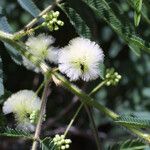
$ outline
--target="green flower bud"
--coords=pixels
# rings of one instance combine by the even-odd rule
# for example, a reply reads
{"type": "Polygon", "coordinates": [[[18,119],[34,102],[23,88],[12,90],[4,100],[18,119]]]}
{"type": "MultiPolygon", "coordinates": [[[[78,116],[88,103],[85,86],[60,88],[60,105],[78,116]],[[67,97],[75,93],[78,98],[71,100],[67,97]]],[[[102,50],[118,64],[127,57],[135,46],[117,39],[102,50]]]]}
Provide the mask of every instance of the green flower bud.
{"type": "Polygon", "coordinates": [[[108,86],[112,83],[109,81],[105,83],[107,84],[106,85],[108,86]]]}
{"type": "Polygon", "coordinates": [[[65,146],[61,146],[61,150],[65,150],[65,146]]]}
{"type": "Polygon", "coordinates": [[[117,78],[116,77],[115,82],[119,82],[119,79],[117,78]]]}
{"type": "Polygon", "coordinates": [[[67,143],[67,145],[65,145],[65,148],[68,149],[70,147],[67,143]]]}
{"type": "Polygon", "coordinates": [[[108,73],[106,74],[106,78],[110,78],[111,75],[108,73]]]}
{"type": "Polygon", "coordinates": [[[54,142],[57,142],[57,140],[55,136],[53,139],[54,142]]]}
{"type": "Polygon", "coordinates": [[[59,146],[63,145],[62,144],[61,141],[58,141],[57,144],[59,146]]]}
{"type": "Polygon", "coordinates": [[[65,139],[65,143],[68,144],[72,143],[71,142],[71,140],[69,139],[65,139]]]}
{"type": "Polygon", "coordinates": [[[50,21],[49,21],[48,25],[53,25],[54,21],[52,20],[50,21]]]}
{"type": "Polygon", "coordinates": [[[65,143],[65,140],[63,139],[59,142],[61,142],[61,145],[65,143]]]}
{"type": "Polygon", "coordinates": [[[63,139],[66,137],[63,135],[60,136],[62,140],[63,139]]]}
{"type": "Polygon", "coordinates": [[[57,25],[55,25],[54,29],[56,32],[59,28],[57,25]]]}
{"type": "Polygon", "coordinates": [[[58,141],[60,138],[61,137],[57,134],[56,133],[55,137],[58,141]]]}
{"type": "Polygon", "coordinates": [[[48,23],[44,22],[43,21],[42,26],[46,26],[47,24],[48,23]]]}
{"type": "Polygon", "coordinates": [[[53,31],[53,26],[49,25],[48,28],[50,31],[53,31]]]}
{"type": "Polygon", "coordinates": [[[64,22],[60,20],[58,20],[57,23],[58,25],[63,26],[64,24],[64,22]]]}
{"type": "Polygon", "coordinates": [[[118,75],[117,78],[120,79],[121,79],[121,75],[118,75]]]}
{"type": "Polygon", "coordinates": [[[61,14],[57,11],[53,13],[53,17],[57,18],[57,17],[61,14]]]}
{"type": "Polygon", "coordinates": [[[47,17],[47,14],[46,14],[42,16],[44,19],[47,17]]]}
{"type": "Polygon", "coordinates": [[[52,19],[53,23],[57,22],[57,20],[58,19],[54,18],[52,19]]]}

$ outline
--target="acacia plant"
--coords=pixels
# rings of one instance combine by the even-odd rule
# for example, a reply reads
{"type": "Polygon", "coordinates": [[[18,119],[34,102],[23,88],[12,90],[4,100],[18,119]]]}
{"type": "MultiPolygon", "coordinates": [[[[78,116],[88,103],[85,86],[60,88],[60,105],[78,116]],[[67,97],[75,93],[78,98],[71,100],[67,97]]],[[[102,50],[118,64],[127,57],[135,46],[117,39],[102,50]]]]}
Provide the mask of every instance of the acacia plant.
{"type": "Polygon", "coordinates": [[[22,67],[22,65],[28,69],[38,74],[42,74],[44,78],[43,81],[36,91],[24,89],[10,94],[6,100],[5,97],[8,93],[3,84],[2,58],[0,61],[0,92],[3,115],[13,113],[16,122],[13,128],[9,127],[1,127],[0,134],[4,136],[24,138],[33,142],[32,146],[32,150],[37,150],[39,146],[43,150],[60,150],[69,149],[72,142],[67,136],[70,129],[81,110],[83,107],[87,113],[92,126],[92,129],[98,150],[102,149],[98,131],[92,113],[93,108],[96,109],[114,122],[116,126],[121,126],[129,131],[129,133],[135,135],[136,139],[126,141],[125,143],[117,143],[114,147],[110,147],[110,149],[124,149],[146,149],[150,143],[150,134],[145,131],[150,125],[150,120],[146,119],[146,118],[134,115],[118,114],[111,110],[101,103],[101,100],[97,101],[93,97],[95,93],[99,91],[104,87],[117,86],[123,77],[111,65],[109,69],[105,64],[105,60],[108,56],[105,53],[106,50],[101,48],[99,44],[100,39],[97,34],[97,28],[95,25],[96,18],[105,22],[116,34],[136,55],[140,56],[143,51],[150,52],[150,44],[137,34],[136,30],[139,25],[142,17],[146,23],[150,23],[146,9],[150,4],[145,0],[128,0],[123,2],[134,12],[134,17],[130,18],[117,1],[101,0],[55,0],[41,12],[32,0],[18,0],[18,4],[26,11],[34,17],[22,30],[13,32],[8,20],[3,12],[3,8],[0,7],[0,39],[4,44],[9,54],[14,62],[22,67]],[[52,137],[47,136],[45,137],[41,136],[42,126],[47,118],[47,113],[46,109],[49,92],[48,92],[53,82],[56,87],[63,87],[78,97],[80,105],[72,117],[65,130],[61,135],[59,133],[52,137]],[[77,37],[70,39],[69,43],[64,47],[54,46],[55,39],[51,33],[58,31],[66,25],[61,16],[62,14],[66,16],[76,31],[77,37]],[[99,84],[94,87],[89,93],[78,86],[77,81],[79,80],[85,83],[97,80],[99,84]],[[40,31],[48,31],[47,33],[40,31]]]}

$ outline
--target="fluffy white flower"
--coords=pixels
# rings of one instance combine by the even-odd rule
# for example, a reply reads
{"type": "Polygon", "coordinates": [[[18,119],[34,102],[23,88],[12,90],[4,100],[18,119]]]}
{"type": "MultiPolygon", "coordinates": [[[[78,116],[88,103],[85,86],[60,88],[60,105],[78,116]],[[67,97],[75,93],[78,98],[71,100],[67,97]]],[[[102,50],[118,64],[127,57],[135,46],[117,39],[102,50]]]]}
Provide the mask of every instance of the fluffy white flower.
{"type": "Polygon", "coordinates": [[[3,113],[6,114],[13,113],[15,116],[16,120],[18,124],[18,128],[22,128],[21,129],[33,131],[35,127],[35,126],[32,122],[31,124],[30,115],[34,112],[39,112],[41,104],[41,100],[40,99],[33,91],[27,90],[22,90],[10,96],[5,102],[3,106],[3,113]]]}
{"type": "Polygon", "coordinates": [[[93,42],[88,39],[80,37],[79,37],[70,41],[69,45],[65,47],[60,51],[59,56],[58,63],[59,61],[59,69],[61,72],[66,74],[70,79],[70,80],[74,81],[80,78],[84,80],[85,81],[87,81],[95,79],[99,76],[100,70],[100,63],[103,63],[104,55],[102,50],[99,46],[99,45],[94,42],[93,42]]]}
{"type": "Polygon", "coordinates": [[[55,40],[54,39],[52,36],[48,36],[44,34],[40,34],[37,36],[33,36],[29,37],[26,43],[26,44],[29,48],[29,52],[35,56],[39,57],[41,59],[45,59],[47,57],[48,51],[49,46],[54,43],[55,40]]]}
{"type": "Polygon", "coordinates": [[[26,68],[30,70],[32,70],[37,73],[42,72],[39,70],[41,69],[36,66],[25,57],[23,55],[22,59],[23,57],[23,63],[26,68]]]}
{"type": "Polygon", "coordinates": [[[46,59],[55,64],[59,63],[58,62],[58,56],[59,52],[58,48],[54,48],[52,49],[48,49],[48,54],[46,59]]]}
{"type": "MultiPolygon", "coordinates": [[[[49,36],[44,34],[40,34],[37,36],[33,36],[29,37],[25,44],[28,46],[28,51],[33,55],[39,59],[41,61],[43,61],[48,60],[48,61],[53,63],[57,63],[57,52],[56,47],[55,49],[52,45],[55,41],[55,39],[51,36],[49,36]]],[[[27,69],[34,70],[36,72],[40,72],[40,69],[30,62],[27,58],[23,57],[23,61],[24,67],[25,65],[27,69]]]]}

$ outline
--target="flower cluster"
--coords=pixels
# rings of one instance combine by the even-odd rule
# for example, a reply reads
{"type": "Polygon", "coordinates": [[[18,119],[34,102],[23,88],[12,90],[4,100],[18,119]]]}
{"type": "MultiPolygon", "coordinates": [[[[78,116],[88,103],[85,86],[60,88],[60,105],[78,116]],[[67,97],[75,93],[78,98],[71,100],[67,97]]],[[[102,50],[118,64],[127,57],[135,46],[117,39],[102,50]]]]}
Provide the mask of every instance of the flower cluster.
{"type": "Polygon", "coordinates": [[[71,140],[69,139],[65,139],[65,136],[63,135],[57,135],[59,134],[55,135],[55,137],[53,139],[54,145],[56,145],[58,149],[58,150],[62,150],[69,149],[70,145],[68,144],[71,144],[71,140]]]}
{"type": "Polygon", "coordinates": [[[33,91],[27,90],[22,90],[10,96],[4,103],[3,108],[3,112],[4,114],[8,114],[13,113],[16,119],[17,123],[17,127],[24,130],[28,130],[33,131],[35,130],[35,126],[37,122],[40,108],[41,104],[41,100],[40,99],[33,91]]]}
{"type": "MultiPolygon", "coordinates": [[[[28,48],[29,53],[30,53],[36,57],[38,58],[38,60],[42,62],[46,60],[48,61],[56,64],[58,60],[57,59],[58,52],[57,49],[52,46],[52,44],[53,44],[55,40],[52,36],[48,36],[44,34],[40,34],[37,36],[31,36],[26,42],[26,44],[28,48]]],[[[27,58],[23,57],[23,61],[24,67],[25,65],[27,69],[34,70],[36,72],[40,72],[40,69],[28,60],[27,58]]]]}
{"type": "MultiPolygon", "coordinates": [[[[60,50],[57,49],[50,45],[54,43],[54,38],[50,36],[46,36],[45,34],[41,34],[36,37],[31,37],[27,40],[26,44],[29,48],[29,52],[35,56],[40,60],[43,61],[47,60],[56,64],[58,63],[58,67],[60,71],[61,72],[65,74],[69,77],[71,81],[75,81],[79,79],[81,79],[85,81],[93,80],[99,77],[101,70],[100,66],[103,62],[104,58],[104,55],[102,50],[99,46],[99,45],[92,41],[88,39],[80,37],[75,38],[71,40],[69,44],[60,50]]],[[[24,65],[29,69],[31,69],[35,71],[35,72],[39,72],[40,71],[38,67],[37,67],[24,57],[24,65]]]]}
{"type": "Polygon", "coordinates": [[[117,72],[116,73],[114,68],[113,68],[108,69],[106,70],[106,74],[105,79],[107,87],[108,86],[113,85],[113,86],[117,85],[121,78],[121,74],[120,76],[117,72]]]}
{"type": "Polygon", "coordinates": [[[104,55],[102,50],[99,46],[99,45],[94,42],[93,42],[88,39],[80,37],[78,37],[70,41],[69,45],[61,49],[59,55],[58,61],[59,65],[59,69],[61,72],[66,74],[70,79],[70,80],[74,81],[80,78],[86,81],[92,80],[98,78],[100,73],[100,64],[103,63],[104,55]]]}
{"type": "Polygon", "coordinates": [[[49,12],[46,14],[42,16],[45,20],[46,21],[42,23],[42,26],[47,26],[50,31],[56,30],[55,31],[59,29],[59,26],[63,26],[64,24],[64,22],[60,20],[58,20],[58,18],[60,14],[58,11],[54,12],[55,11],[50,11],[52,12],[49,12]]]}

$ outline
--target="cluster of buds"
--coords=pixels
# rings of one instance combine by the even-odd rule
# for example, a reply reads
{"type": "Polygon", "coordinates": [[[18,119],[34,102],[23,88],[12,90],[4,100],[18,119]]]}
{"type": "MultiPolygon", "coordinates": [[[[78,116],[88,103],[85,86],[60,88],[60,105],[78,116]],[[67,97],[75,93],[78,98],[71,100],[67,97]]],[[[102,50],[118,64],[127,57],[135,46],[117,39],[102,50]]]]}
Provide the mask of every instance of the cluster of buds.
{"type": "Polygon", "coordinates": [[[29,120],[30,118],[30,123],[35,124],[36,124],[38,119],[39,113],[39,111],[33,111],[30,115],[29,120]]]}
{"type": "Polygon", "coordinates": [[[63,135],[57,135],[59,134],[55,135],[55,137],[53,139],[54,145],[59,149],[57,150],[62,150],[69,149],[70,145],[68,145],[72,142],[71,141],[70,139],[65,139],[65,136],[63,135]]]}
{"type": "Polygon", "coordinates": [[[117,71],[116,73],[114,68],[109,68],[111,69],[107,69],[106,72],[105,79],[107,87],[108,86],[114,85],[113,86],[117,85],[121,78],[121,74],[120,76],[117,71]]]}
{"type": "MultiPolygon", "coordinates": [[[[35,124],[38,122],[39,113],[39,109],[38,111],[34,111],[30,114],[29,119],[30,119],[30,123],[35,124]]],[[[43,117],[43,121],[45,121],[46,115],[46,113],[43,117]]]]}
{"type": "Polygon", "coordinates": [[[60,14],[58,11],[53,12],[55,11],[51,11],[46,14],[42,16],[45,20],[46,21],[42,23],[42,26],[47,26],[50,31],[56,30],[55,31],[59,29],[59,26],[63,26],[64,24],[64,22],[58,19],[58,18],[60,14]]]}

